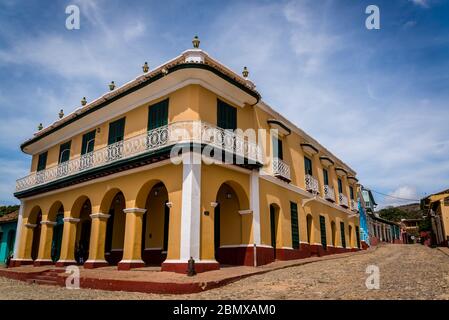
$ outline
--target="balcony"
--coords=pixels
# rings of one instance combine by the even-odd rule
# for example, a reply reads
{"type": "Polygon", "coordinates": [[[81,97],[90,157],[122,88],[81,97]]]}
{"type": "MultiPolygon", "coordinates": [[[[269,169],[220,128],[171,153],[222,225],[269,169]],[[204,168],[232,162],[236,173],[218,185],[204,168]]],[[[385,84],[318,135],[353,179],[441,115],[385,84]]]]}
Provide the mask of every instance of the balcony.
{"type": "Polygon", "coordinates": [[[347,208],[349,207],[348,203],[348,199],[344,194],[340,193],[339,196],[339,204],[343,207],[347,208]]]}
{"type": "Polygon", "coordinates": [[[318,194],[319,192],[319,187],[318,180],[312,176],[308,174],[306,174],[305,177],[305,184],[306,190],[314,194],[318,194]]]}
{"type": "Polygon", "coordinates": [[[275,176],[286,181],[291,181],[290,168],[291,167],[282,160],[283,159],[277,158],[273,158],[273,172],[274,176],[275,176]]]}
{"type": "MultiPolygon", "coordinates": [[[[142,134],[115,143],[60,164],[18,179],[16,183],[16,192],[24,191],[45,184],[67,178],[86,171],[99,168],[120,161],[149,153],[165,148],[177,145],[181,147],[187,143],[193,143],[208,146],[213,150],[220,150],[232,155],[235,159],[234,163],[241,164],[263,164],[262,150],[256,142],[248,141],[245,137],[201,121],[183,121],[174,123],[154,129],[142,134]]],[[[290,175],[289,167],[284,163],[283,170],[288,172],[288,178],[290,175]]]]}
{"type": "Polygon", "coordinates": [[[335,195],[334,188],[328,185],[324,185],[324,198],[329,201],[334,202],[335,202],[335,195]]]}
{"type": "Polygon", "coordinates": [[[355,212],[358,212],[358,202],[352,199],[351,200],[351,210],[355,212]]]}

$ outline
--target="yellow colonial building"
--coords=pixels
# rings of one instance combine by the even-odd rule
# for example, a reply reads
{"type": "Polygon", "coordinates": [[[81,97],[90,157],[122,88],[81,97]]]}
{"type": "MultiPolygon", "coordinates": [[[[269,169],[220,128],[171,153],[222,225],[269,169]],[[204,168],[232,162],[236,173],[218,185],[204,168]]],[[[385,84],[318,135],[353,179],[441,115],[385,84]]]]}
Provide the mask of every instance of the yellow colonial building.
{"type": "Polygon", "coordinates": [[[62,109],[58,120],[45,128],[41,126],[34,136],[21,145],[21,149],[32,156],[30,174],[18,180],[15,195],[21,202],[13,265],[82,264],[87,268],[115,265],[121,270],[148,265],[160,265],[164,271],[186,272],[189,259],[194,258],[197,272],[217,269],[222,265],[242,265],[255,266],[269,263],[277,259],[284,260],[356,250],[360,248],[356,173],[327,149],[264,102],[245,68],[240,76],[199,48],[199,40],[195,36],[192,49],[154,69],[144,64],[142,74],[118,88],[111,82],[110,91],[90,102],[83,98],[79,108],[64,117],[62,109]]]}

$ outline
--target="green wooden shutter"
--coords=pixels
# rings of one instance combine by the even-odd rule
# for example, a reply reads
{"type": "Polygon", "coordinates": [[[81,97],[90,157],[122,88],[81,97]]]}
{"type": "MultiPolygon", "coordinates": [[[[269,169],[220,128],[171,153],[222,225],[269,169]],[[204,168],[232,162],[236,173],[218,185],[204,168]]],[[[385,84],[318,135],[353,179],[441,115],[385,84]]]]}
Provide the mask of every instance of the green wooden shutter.
{"type": "Polygon", "coordinates": [[[354,191],[352,186],[349,187],[350,193],[350,199],[354,200],[354,191]]]}
{"type": "Polygon", "coordinates": [[[300,245],[299,238],[299,230],[298,217],[298,213],[297,204],[293,202],[290,202],[291,212],[291,220],[292,240],[292,247],[295,249],[299,249],[300,245]]]}
{"type": "Polygon", "coordinates": [[[82,155],[92,152],[94,149],[95,140],[96,130],[93,130],[83,135],[82,140],[81,156],[82,155]]]}
{"type": "Polygon", "coordinates": [[[110,123],[109,126],[108,145],[115,143],[124,139],[124,138],[124,137],[125,117],[110,123]]]}
{"type": "Polygon", "coordinates": [[[324,185],[329,185],[328,175],[328,171],[325,169],[323,169],[323,173],[324,185]]]}
{"type": "Polygon", "coordinates": [[[338,180],[338,187],[339,193],[343,193],[343,190],[342,181],[339,177],[338,180]]]}
{"type": "Polygon", "coordinates": [[[220,100],[217,100],[217,126],[224,129],[229,129],[233,130],[237,129],[237,112],[236,108],[233,107],[220,100]]]}
{"type": "Polygon", "coordinates": [[[59,157],[58,158],[59,163],[63,163],[69,160],[70,156],[71,141],[70,141],[60,145],[59,157]]]}
{"type": "Polygon", "coordinates": [[[325,217],[320,215],[320,227],[321,239],[321,243],[324,249],[327,249],[327,245],[326,230],[326,226],[325,217]]]}
{"type": "Polygon", "coordinates": [[[346,248],[345,231],[345,229],[344,222],[340,222],[340,227],[341,239],[342,247],[345,248],[346,248]]]}
{"type": "Polygon", "coordinates": [[[304,157],[305,169],[305,174],[313,175],[312,166],[312,160],[307,157],[304,157]]]}
{"type": "Polygon", "coordinates": [[[148,124],[148,130],[151,130],[168,124],[168,111],[169,99],[166,99],[149,107],[148,124]]]}
{"type": "Polygon", "coordinates": [[[37,171],[41,171],[45,169],[46,167],[47,157],[48,153],[47,151],[45,152],[40,154],[38,158],[38,160],[37,171]]]}

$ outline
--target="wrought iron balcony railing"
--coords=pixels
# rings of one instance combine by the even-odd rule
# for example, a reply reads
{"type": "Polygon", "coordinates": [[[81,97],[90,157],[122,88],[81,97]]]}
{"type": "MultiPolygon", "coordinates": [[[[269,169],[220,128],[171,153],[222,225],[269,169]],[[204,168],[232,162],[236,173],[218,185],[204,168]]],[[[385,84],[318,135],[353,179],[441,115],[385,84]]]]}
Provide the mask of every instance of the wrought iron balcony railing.
{"type": "Polygon", "coordinates": [[[355,212],[358,212],[358,202],[353,199],[352,198],[350,202],[351,204],[351,210],[355,212]]]}
{"type": "Polygon", "coordinates": [[[305,176],[305,184],[306,190],[315,194],[318,194],[319,192],[319,187],[318,180],[311,175],[307,174],[305,176]]]}
{"type": "Polygon", "coordinates": [[[16,192],[22,191],[67,177],[94,168],[98,168],[120,160],[129,158],[149,152],[178,144],[193,143],[210,146],[212,150],[221,150],[236,156],[240,159],[246,159],[247,163],[256,164],[263,164],[263,156],[261,147],[258,146],[256,142],[250,141],[243,136],[228,130],[223,129],[201,121],[183,121],[173,123],[154,129],[142,134],[126,139],[91,152],[57,165],[38,172],[35,172],[25,177],[18,179],[16,183],[16,192]]]}
{"type": "Polygon", "coordinates": [[[278,177],[282,179],[290,181],[291,179],[290,170],[290,166],[283,161],[282,159],[278,158],[273,158],[273,174],[278,177]]]}
{"type": "Polygon", "coordinates": [[[348,208],[348,198],[342,193],[340,193],[339,196],[339,204],[344,207],[348,208]]]}
{"type": "Polygon", "coordinates": [[[332,202],[335,202],[335,195],[334,188],[328,185],[324,185],[324,197],[327,201],[328,200],[332,202]]]}

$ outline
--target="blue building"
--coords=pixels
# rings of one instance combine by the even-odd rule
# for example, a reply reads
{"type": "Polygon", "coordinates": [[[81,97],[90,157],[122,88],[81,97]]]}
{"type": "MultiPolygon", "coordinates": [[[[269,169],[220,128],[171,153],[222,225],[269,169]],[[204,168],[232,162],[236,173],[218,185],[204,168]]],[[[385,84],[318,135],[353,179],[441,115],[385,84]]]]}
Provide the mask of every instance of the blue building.
{"type": "Polygon", "coordinates": [[[15,237],[17,225],[18,211],[1,216],[0,219],[0,265],[4,266],[9,255],[13,253],[14,247],[15,237]]]}

